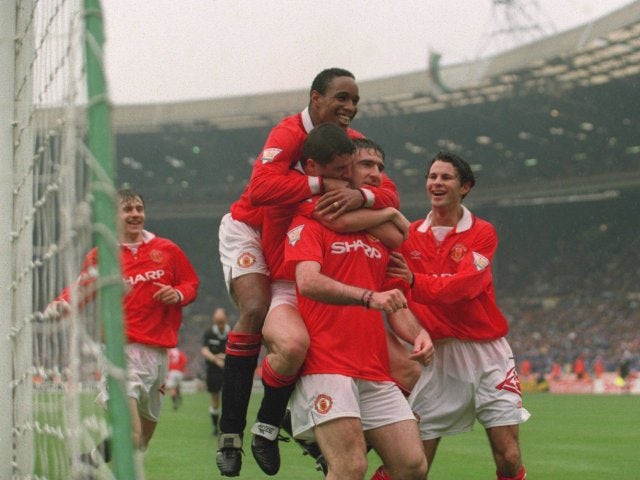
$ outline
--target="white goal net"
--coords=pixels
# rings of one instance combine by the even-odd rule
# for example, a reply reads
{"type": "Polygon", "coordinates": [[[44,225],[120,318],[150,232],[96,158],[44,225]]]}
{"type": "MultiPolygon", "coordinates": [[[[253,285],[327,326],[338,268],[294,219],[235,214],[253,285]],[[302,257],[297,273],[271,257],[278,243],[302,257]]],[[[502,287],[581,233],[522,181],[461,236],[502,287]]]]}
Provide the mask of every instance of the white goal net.
{"type": "MultiPolygon", "coordinates": [[[[117,371],[105,359],[99,293],[92,302],[83,302],[87,292],[78,292],[77,281],[84,256],[96,243],[96,233],[115,240],[114,232],[95,221],[96,182],[107,195],[113,194],[112,174],[101,165],[90,149],[88,113],[95,99],[89,99],[84,43],[91,36],[85,33],[85,7],[80,0],[3,1],[0,7],[0,62],[1,106],[0,159],[3,175],[0,187],[1,256],[3,261],[1,303],[5,308],[0,325],[0,353],[2,357],[0,399],[0,456],[0,479],[37,479],[116,478],[116,474],[98,458],[85,455],[112,432],[107,411],[95,402],[98,385],[106,371],[117,371]],[[71,287],[70,311],[56,319],[46,308],[67,287],[71,287]]],[[[99,291],[102,278],[94,286],[99,291]]]]}

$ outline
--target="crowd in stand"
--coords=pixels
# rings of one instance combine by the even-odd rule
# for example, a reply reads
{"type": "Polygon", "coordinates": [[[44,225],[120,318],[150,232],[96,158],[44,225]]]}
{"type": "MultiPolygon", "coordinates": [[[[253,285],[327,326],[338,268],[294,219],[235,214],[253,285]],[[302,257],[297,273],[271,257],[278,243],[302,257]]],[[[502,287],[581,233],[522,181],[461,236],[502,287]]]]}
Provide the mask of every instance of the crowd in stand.
{"type": "Polygon", "coordinates": [[[510,321],[510,341],[517,357],[531,361],[533,372],[549,373],[555,363],[570,371],[578,356],[584,360],[587,373],[594,374],[596,362],[602,362],[606,371],[616,371],[623,362],[629,364],[632,370],[640,371],[640,243],[636,228],[637,220],[624,216],[624,210],[614,213],[618,205],[614,205],[599,222],[586,222],[576,229],[575,225],[561,231],[548,224],[542,240],[539,233],[528,232],[533,238],[525,247],[528,251],[543,250],[542,259],[528,259],[521,257],[517,269],[510,268],[501,283],[497,281],[498,297],[510,321]]]}

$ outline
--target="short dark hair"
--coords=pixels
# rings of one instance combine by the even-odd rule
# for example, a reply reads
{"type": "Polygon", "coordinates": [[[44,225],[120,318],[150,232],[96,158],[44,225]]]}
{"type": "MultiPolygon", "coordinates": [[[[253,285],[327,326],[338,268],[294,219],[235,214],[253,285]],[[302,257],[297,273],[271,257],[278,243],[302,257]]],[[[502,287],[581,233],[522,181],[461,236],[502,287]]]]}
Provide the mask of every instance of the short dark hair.
{"type": "Polygon", "coordinates": [[[303,164],[309,159],[313,159],[317,164],[325,165],[331,162],[336,155],[351,154],[355,153],[355,146],[344,129],[335,124],[326,122],[328,123],[322,123],[314,127],[309,134],[303,146],[302,157],[303,164]]]}
{"type": "Polygon", "coordinates": [[[120,189],[117,193],[118,198],[120,202],[126,202],[134,200],[138,197],[144,206],[144,199],[141,194],[131,189],[126,188],[124,189],[120,189]]]}
{"type": "Polygon", "coordinates": [[[452,164],[456,170],[460,178],[461,185],[469,183],[472,188],[475,184],[475,176],[468,162],[454,153],[441,151],[436,154],[431,161],[428,168],[427,174],[434,162],[441,161],[452,164]]]}
{"type": "Polygon", "coordinates": [[[337,77],[349,77],[355,80],[355,76],[347,70],[340,68],[332,67],[334,68],[329,68],[322,71],[315,77],[312,83],[310,91],[310,96],[313,91],[316,91],[322,95],[325,94],[332,80],[337,77]]]}
{"type": "Polygon", "coordinates": [[[354,144],[356,150],[365,149],[372,150],[380,155],[383,161],[385,160],[385,153],[381,146],[373,140],[366,138],[354,138],[352,140],[354,144]]]}

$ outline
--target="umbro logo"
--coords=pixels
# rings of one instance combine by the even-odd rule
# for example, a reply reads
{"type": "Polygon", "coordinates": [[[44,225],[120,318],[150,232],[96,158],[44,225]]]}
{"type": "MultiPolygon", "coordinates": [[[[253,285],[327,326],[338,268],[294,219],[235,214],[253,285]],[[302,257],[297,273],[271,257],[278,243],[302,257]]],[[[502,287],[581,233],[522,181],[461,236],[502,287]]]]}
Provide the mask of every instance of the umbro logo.
{"type": "Polygon", "coordinates": [[[417,250],[412,250],[414,251],[409,252],[409,256],[412,258],[420,258],[421,256],[421,252],[417,250]]]}
{"type": "Polygon", "coordinates": [[[261,434],[266,437],[268,436],[272,436],[277,433],[278,428],[267,424],[259,424],[257,427],[260,433],[261,434]]]}
{"type": "Polygon", "coordinates": [[[509,391],[518,395],[522,396],[521,390],[521,386],[518,375],[514,366],[507,373],[505,380],[496,386],[496,389],[509,391]]]}

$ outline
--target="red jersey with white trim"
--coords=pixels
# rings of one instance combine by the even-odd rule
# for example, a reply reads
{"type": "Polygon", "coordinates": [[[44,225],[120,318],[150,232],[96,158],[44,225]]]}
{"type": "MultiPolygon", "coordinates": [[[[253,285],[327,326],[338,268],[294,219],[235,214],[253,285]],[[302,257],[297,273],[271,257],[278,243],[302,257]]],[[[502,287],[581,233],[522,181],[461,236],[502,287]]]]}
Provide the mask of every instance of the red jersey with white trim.
{"type": "MultiPolygon", "coordinates": [[[[261,242],[264,256],[273,280],[283,279],[288,280],[294,280],[292,276],[287,274],[287,270],[283,268],[284,258],[284,245],[287,231],[294,216],[299,215],[311,216],[320,196],[314,196],[296,204],[266,207],[261,238],[261,242]]],[[[360,190],[367,190],[367,198],[372,198],[373,202],[370,208],[378,209],[390,206],[398,209],[399,199],[396,186],[388,176],[383,175],[380,187],[364,186],[360,190]]],[[[293,170],[291,175],[305,176],[297,170],[293,170]]]]}
{"type": "Polygon", "coordinates": [[[442,242],[438,242],[431,229],[431,214],[426,219],[414,222],[410,227],[408,239],[401,245],[401,250],[415,278],[410,297],[410,308],[434,340],[448,338],[476,341],[486,341],[504,337],[508,332],[508,323],[496,304],[492,275],[491,263],[498,244],[498,240],[494,227],[488,222],[472,215],[470,211],[463,206],[463,215],[456,227],[446,234],[442,242]]]}
{"type": "MultiPolygon", "coordinates": [[[[388,354],[383,319],[379,311],[351,305],[336,305],[315,301],[303,296],[298,291],[298,308],[309,332],[311,341],[301,373],[305,375],[318,373],[337,374],[373,381],[390,381],[388,354]]],[[[294,270],[296,264],[302,261],[314,261],[319,263],[323,274],[343,283],[377,291],[384,290],[386,268],[390,251],[376,238],[364,232],[339,234],[325,227],[315,220],[302,216],[296,216],[287,235],[285,251],[285,267],[294,270]]]]}
{"type": "Polygon", "coordinates": [[[169,366],[169,370],[176,370],[185,373],[187,372],[188,358],[184,352],[177,348],[172,348],[168,350],[169,366]]]}
{"type": "MultiPolygon", "coordinates": [[[[177,345],[178,333],[182,320],[182,307],[195,300],[199,284],[198,276],[184,252],[173,242],[144,231],[145,239],[138,247],[135,253],[129,247],[121,246],[120,255],[122,277],[125,284],[125,295],[123,301],[123,308],[125,319],[125,332],[128,342],[169,348],[177,345]],[[166,305],[152,298],[159,288],[154,282],[170,285],[182,294],[182,300],[179,304],[166,305]]],[[[85,257],[80,280],[81,287],[90,289],[90,283],[94,282],[97,275],[96,267],[98,259],[97,248],[93,248],[85,257]]],[[[66,287],[58,298],[70,302],[71,294],[71,287],[66,287]]],[[[84,301],[92,300],[89,296],[84,301]]]]}
{"type": "MultiPolygon", "coordinates": [[[[234,219],[248,224],[259,229],[266,213],[262,207],[266,205],[294,205],[307,198],[321,192],[321,180],[317,177],[308,176],[299,174],[293,175],[293,169],[301,158],[303,146],[309,132],[314,128],[307,108],[302,112],[284,119],[272,129],[265,143],[262,151],[255,160],[250,181],[238,200],[231,205],[231,214],[234,219]]],[[[361,133],[349,128],[347,132],[351,138],[363,137],[361,133]]]]}

